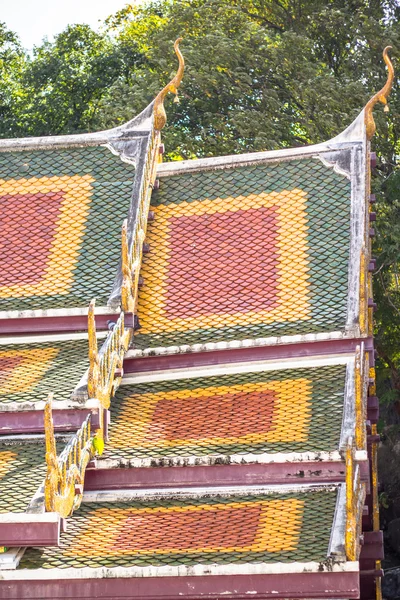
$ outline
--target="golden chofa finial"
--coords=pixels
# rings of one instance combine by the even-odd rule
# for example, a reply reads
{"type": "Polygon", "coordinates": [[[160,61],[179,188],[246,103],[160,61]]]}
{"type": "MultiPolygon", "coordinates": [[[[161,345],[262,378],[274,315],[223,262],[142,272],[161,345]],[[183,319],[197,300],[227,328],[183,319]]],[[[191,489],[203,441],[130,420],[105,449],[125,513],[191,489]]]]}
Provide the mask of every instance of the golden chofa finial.
{"type": "Polygon", "coordinates": [[[159,131],[165,126],[167,119],[164,107],[164,100],[169,91],[175,94],[175,102],[179,102],[178,95],[178,88],[182,80],[184,72],[184,58],[179,48],[179,44],[183,38],[178,38],[174,44],[174,49],[179,61],[179,65],[178,70],[175,76],[159,93],[155,99],[154,104],[154,128],[159,131]]]}
{"type": "Polygon", "coordinates": [[[385,105],[385,111],[389,110],[387,103],[387,99],[391,91],[394,78],[394,69],[390,58],[387,52],[393,47],[387,46],[383,51],[383,58],[388,70],[388,75],[387,80],[383,88],[373,96],[365,106],[365,120],[367,139],[370,140],[373,136],[376,130],[375,122],[373,116],[373,109],[376,103],[380,102],[385,105]]]}

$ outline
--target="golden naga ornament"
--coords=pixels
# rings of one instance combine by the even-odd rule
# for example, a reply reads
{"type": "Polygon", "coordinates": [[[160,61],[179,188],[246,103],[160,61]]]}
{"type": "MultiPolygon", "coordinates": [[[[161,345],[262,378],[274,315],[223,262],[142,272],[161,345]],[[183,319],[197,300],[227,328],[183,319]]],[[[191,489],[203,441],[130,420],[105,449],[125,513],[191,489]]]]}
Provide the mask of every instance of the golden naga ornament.
{"type": "Polygon", "coordinates": [[[164,100],[167,94],[170,92],[175,94],[174,102],[179,102],[178,93],[178,88],[182,80],[184,72],[184,58],[179,48],[179,44],[183,38],[178,38],[174,44],[174,50],[178,58],[179,64],[178,70],[175,76],[159,93],[155,99],[153,113],[154,111],[154,126],[155,130],[160,131],[165,126],[167,119],[164,104],[164,100]]]}
{"type": "Polygon", "coordinates": [[[89,305],[88,316],[89,369],[87,386],[89,398],[97,399],[103,409],[109,409],[111,398],[115,393],[118,388],[122,378],[122,374],[123,358],[129,347],[133,332],[132,328],[125,328],[124,321],[124,314],[122,311],[117,321],[113,326],[99,353],[97,344],[95,314],[95,300],[92,300],[89,305]]]}
{"type": "Polygon", "coordinates": [[[394,77],[394,68],[390,58],[387,52],[393,47],[387,46],[383,51],[383,58],[388,70],[388,75],[387,80],[383,88],[372,97],[366,105],[364,110],[367,139],[370,140],[373,136],[376,130],[375,122],[373,116],[373,109],[378,102],[380,102],[385,105],[385,111],[390,110],[386,102],[392,88],[394,77]]]}
{"type": "Polygon", "coordinates": [[[46,454],[46,462],[47,468],[44,488],[45,496],[45,511],[56,512],[63,518],[70,516],[80,505],[83,497],[83,485],[86,468],[95,451],[92,446],[90,427],[90,416],[88,416],[84,423],[59,456],[57,457],[52,414],[52,394],[50,394],[44,409],[46,454]]]}
{"type": "Polygon", "coordinates": [[[125,219],[122,226],[121,245],[121,265],[122,275],[121,298],[121,305],[124,312],[135,312],[136,299],[133,272],[132,261],[130,258],[127,227],[127,219],[125,219]]]}
{"type": "Polygon", "coordinates": [[[90,303],[88,313],[88,333],[89,359],[88,384],[88,394],[89,398],[96,398],[97,394],[97,389],[99,384],[100,374],[100,370],[99,357],[97,345],[96,328],[94,311],[95,309],[95,300],[93,299],[90,303]]]}

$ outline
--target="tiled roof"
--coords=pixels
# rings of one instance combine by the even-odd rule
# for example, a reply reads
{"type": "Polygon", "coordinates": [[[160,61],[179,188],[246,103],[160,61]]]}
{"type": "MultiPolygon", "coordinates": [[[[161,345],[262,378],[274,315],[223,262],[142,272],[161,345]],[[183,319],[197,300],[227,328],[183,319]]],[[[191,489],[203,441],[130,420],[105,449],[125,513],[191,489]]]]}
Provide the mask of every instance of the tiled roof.
{"type": "Polygon", "coordinates": [[[65,340],[63,341],[47,342],[24,344],[16,344],[0,346],[0,403],[19,402],[34,402],[46,400],[48,394],[53,391],[55,400],[69,400],[73,390],[88,367],[88,340],[65,340]]]}
{"type": "Polygon", "coordinates": [[[44,480],[46,472],[45,457],[45,447],[43,441],[37,442],[28,442],[25,440],[18,443],[0,443],[0,513],[19,512],[24,512],[38,488],[44,480]]]}
{"type": "Polygon", "coordinates": [[[135,347],[140,348],[223,341],[279,335],[344,330],[347,315],[348,273],[350,238],[350,181],[317,159],[306,159],[162,177],[160,190],[151,197],[156,220],[148,226],[147,240],[151,252],[145,255],[142,267],[144,285],[139,294],[139,317],[141,328],[135,338],[135,347]]]}
{"type": "Polygon", "coordinates": [[[82,505],[80,510],[69,519],[67,533],[61,535],[61,547],[48,549],[30,548],[23,557],[18,569],[116,566],[179,565],[272,562],[294,562],[323,561],[327,558],[330,535],[335,508],[337,492],[333,487],[322,491],[299,491],[295,492],[236,496],[232,495],[205,496],[187,499],[170,498],[142,500],[126,503],[92,503],[82,505]]]}
{"type": "Polygon", "coordinates": [[[346,372],[346,365],[331,365],[319,367],[288,369],[277,371],[254,372],[231,375],[223,375],[121,386],[111,404],[111,422],[109,438],[103,458],[124,459],[134,458],[220,454],[280,452],[329,451],[338,449],[341,430],[346,372]]]}
{"type": "Polygon", "coordinates": [[[2,218],[0,225],[0,269],[1,273],[0,310],[23,310],[86,307],[92,297],[97,297],[97,306],[106,306],[116,272],[120,256],[120,231],[122,218],[128,212],[135,169],[103,147],[0,152],[0,203],[2,218]]]}

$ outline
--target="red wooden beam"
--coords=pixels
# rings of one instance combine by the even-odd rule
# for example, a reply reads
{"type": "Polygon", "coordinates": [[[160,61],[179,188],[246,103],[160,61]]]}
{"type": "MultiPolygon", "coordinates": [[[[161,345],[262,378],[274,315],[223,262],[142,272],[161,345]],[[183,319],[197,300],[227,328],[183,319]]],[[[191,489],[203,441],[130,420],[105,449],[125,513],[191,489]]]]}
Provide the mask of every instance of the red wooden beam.
{"type": "Polygon", "coordinates": [[[11,547],[46,546],[58,546],[60,535],[60,519],[58,514],[54,513],[34,514],[24,513],[20,514],[14,513],[0,515],[0,546],[11,547]]]}
{"type": "MultiPolygon", "coordinates": [[[[44,317],[35,317],[0,319],[0,331],[2,335],[30,335],[42,333],[60,333],[81,332],[87,330],[87,314],[79,315],[44,317]]],[[[109,314],[96,314],[96,330],[108,330],[108,321],[117,321],[119,315],[111,311],[109,314]]],[[[133,327],[132,313],[125,313],[125,320],[126,326],[133,327]]]]}
{"type": "MultiPolygon", "coordinates": [[[[44,419],[42,410],[35,410],[33,411],[5,412],[0,412],[0,434],[6,435],[17,434],[44,433],[44,419]]],[[[56,432],[60,432],[77,431],[89,413],[92,413],[92,427],[97,428],[100,426],[98,413],[87,409],[80,409],[63,409],[61,410],[53,409],[53,416],[54,428],[56,432]]]]}
{"type": "Polygon", "coordinates": [[[355,351],[357,345],[363,342],[367,350],[373,351],[373,341],[371,337],[364,339],[349,339],[276,345],[226,350],[214,350],[210,351],[154,356],[124,358],[124,374],[131,373],[183,368],[190,368],[209,365],[214,365],[240,362],[303,357],[351,352],[355,351]]]}
{"type": "MultiPolygon", "coordinates": [[[[119,577],[74,579],[71,571],[61,579],[32,579],[7,581],[7,572],[4,572],[5,579],[0,581],[0,598],[11,600],[62,600],[84,598],[107,600],[160,600],[173,600],[180,599],[195,600],[218,599],[228,597],[232,600],[245,600],[251,597],[260,600],[268,600],[272,598],[359,598],[359,572],[321,572],[285,573],[284,567],[281,574],[241,575],[176,576],[148,577],[119,577]]],[[[46,569],[50,574],[53,569],[46,569]]]]}
{"type": "MultiPolygon", "coordinates": [[[[234,485],[286,484],[321,483],[333,483],[345,480],[345,467],[343,462],[315,462],[303,463],[293,462],[258,464],[236,464],[193,466],[181,466],[118,468],[107,469],[101,467],[101,460],[97,460],[98,468],[87,468],[85,478],[85,491],[152,488],[165,487],[184,487],[234,485]]],[[[366,481],[368,477],[368,466],[367,462],[360,463],[362,481],[366,481]]]]}

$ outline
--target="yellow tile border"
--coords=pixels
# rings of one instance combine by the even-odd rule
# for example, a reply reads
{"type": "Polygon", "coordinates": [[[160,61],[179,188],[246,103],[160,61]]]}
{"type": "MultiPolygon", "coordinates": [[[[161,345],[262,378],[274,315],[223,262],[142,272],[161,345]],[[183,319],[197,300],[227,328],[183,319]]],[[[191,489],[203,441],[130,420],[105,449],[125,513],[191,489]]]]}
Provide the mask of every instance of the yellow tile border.
{"type": "Polygon", "coordinates": [[[163,333],[211,327],[221,327],[221,320],[225,319],[231,326],[247,324],[271,323],[277,321],[295,321],[311,319],[311,307],[308,295],[308,271],[306,202],[307,198],[306,192],[298,188],[279,192],[263,193],[255,195],[232,197],[155,206],[156,219],[154,233],[149,232],[148,238],[152,251],[146,258],[142,267],[142,274],[146,281],[146,287],[140,292],[138,309],[141,326],[140,334],[163,333]],[[241,210],[255,209],[267,207],[276,208],[279,224],[276,246],[279,256],[277,295],[280,305],[272,309],[236,313],[208,314],[202,317],[172,318],[167,317],[165,308],[168,283],[169,238],[169,222],[172,217],[178,218],[186,216],[233,212],[241,210]],[[158,243],[152,243],[152,235],[156,237],[158,243]],[[293,296],[297,300],[293,304],[293,296]]]}
{"type": "Polygon", "coordinates": [[[16,284],[8,286],[0,286],[0,298],[39,296],[62,294],[67,294],[73,282],[73,271],[79,257],[79,250],[85,228],[85,222],[89,212],[89,205],[93,189],[91,185],[95,180],[90,175],[74,176],[50,177],[6,180],[0,180],[0,195],[8,195],[63,192],[64,196],[60,206],[60,213],[57,220],[43,279],[35,284],[16,284]]]}
{"type": "Polygon", "coordinates": [[[311,413],[311,406],[312,384],[310,380],[300,378],[287,380],[200,388],[192,390],[179,390],[149,394],[133,395],[132,400],[125,398],[123,408],[117,418],[111,430],[109,444],[110,448],[117,450],[156,448],[169,448],[173,449],[177,446],[201,446],[287,442],[307,442],[311,413]],[[198,439],[183,439],[169,440],[157,439],[154,432],[150,428],[153,423],[153,415],[159,401],[166,400],[173,400],[184,403],[185,399],[226,395],[228,400],[230,394],[239,393],[250,393],[264,391],[274,391],[277,395],[276,403],[272,417],[272,425],[269,431],[264,434],[251,434],[235,437],[214,437],[198,439]],[[290,409],[290,418],[288,418],[288,409],[290,409]]]}
{"type": "MultiPolygon", "coordinates": [[[[97,509],[94,514],[88,517],[83,528],[76,537],[71,547],[63,552],[64,556],[76,556],[80,554],[92,558],[110,556],[120,556],[133,554],[146,555],[164,555],[224,552],[275,552],[296,550],[302,525],[302,516],[304,508],[304,500],[290,499],[280,500],[262,500],[251,502],[237,502],[174,507],[97,509]],[[149,550],[132,549],[121,546],[121,549],[112,549],[117,543],[120,536],[124,531],[126,519],[135,515],[139,516],[151,513],[172,514],[179,514],[213,512],[236,509],[243,509],[245,519],[245,507],[260,507],[260,514],[256,533],[252,544],[245,546],[223,546],[213,545],[187,549],[183,548],[178,550],[165,549],[149,550]],[[102,524],[106,529],[107,533],[102,534],[102,524]]],[[[132,538],[136,534],[132,530],[132,538]]]]}
{"type": "Polygon", "coordinates": [[[17,456],[18,455],[14,452],[10,451],[1,451],[0,454],[0,480],[4,478],[11,469],[14,460],[17,456]]]}
{"type": "Polygon", "coordinates": [[[25,392],[39,382],[48,369],[54,359],[58,354],[61,349],[49,347],[48,348],[25,349],[0,351],[0,370],[1,368],[1,361],[8,358],[21,357],[22,361],[13,369],[7,372],[4,383],[0,383],[0,394],[3,395],[25,392]]]}

